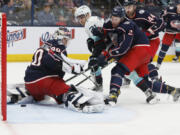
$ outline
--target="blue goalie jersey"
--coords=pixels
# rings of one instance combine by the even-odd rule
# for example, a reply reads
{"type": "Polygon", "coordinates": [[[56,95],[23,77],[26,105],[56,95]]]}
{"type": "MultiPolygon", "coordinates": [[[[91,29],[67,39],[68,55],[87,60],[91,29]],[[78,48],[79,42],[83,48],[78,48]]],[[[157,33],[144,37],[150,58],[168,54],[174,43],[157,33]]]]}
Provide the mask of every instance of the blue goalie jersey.
{"type": "MultiPolygon", "coordinates": [[[[32,62],[31,62],[30,66],[28,66],[25,72],[25,76],[24,78],[25,82],[30,82],[35,81],[42,78],[54,76],[58,76],[62,79],[66,72],[62,71],[62,61],[54,57],[53,55],[42,48],[41,47],[37,49],[33,56],[32,62]]],[[[61,44],[62,43],[58,40],[53,39],[46,42],[50,47],[51,49],[59,55],[62,53],[67,56],[67,54],[65,46],[61,44]]]]}

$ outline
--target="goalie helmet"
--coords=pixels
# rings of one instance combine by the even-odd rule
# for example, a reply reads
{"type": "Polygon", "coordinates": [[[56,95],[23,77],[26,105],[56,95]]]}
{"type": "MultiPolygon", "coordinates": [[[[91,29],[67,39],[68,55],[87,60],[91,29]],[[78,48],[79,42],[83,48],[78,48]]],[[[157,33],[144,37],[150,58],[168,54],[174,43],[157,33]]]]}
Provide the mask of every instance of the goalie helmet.
{"type": "Polygon", "coordinates": [[[71,37],[71,32],[65,27],[59,27],[58,30],[55,31],[53,35],[53,38],[58,40],[62,40],[64,38],[69,39],[67,40],[71,39],[72,35],[71,37]]]}
{"type": "Polygon", "coordinates": [[[91,17],[91,11],[89,7],[85,5],[81,6],[76,9],[74,16],[75,14],[75,18],[77,21],[79,16],[80,16],[89,14],[91,17]]]}

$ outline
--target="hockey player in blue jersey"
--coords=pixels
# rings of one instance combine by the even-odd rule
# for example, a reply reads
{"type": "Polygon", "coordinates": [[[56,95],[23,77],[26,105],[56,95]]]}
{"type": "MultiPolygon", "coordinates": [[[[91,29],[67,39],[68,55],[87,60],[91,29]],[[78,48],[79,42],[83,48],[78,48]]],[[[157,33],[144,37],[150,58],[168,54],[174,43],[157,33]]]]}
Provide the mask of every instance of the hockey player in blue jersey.
{"type": "MultiPolygon", "coordinates": [[[[124,2],[125,12],[126,10],[126,16],[130,19],[134,21],[140,28],[141,30],[145,32],[147,37],[148,37],[150,43],[149,43],[151,48],[152,54],[152,59],[153,59],[159,47],[160,43],[159,32],[163,31],[165,26],[165,24],[162,18],[159,18],[155,16],[146,10],[141,8],[138,8],[137,2],[134,0],[129,0],[126,2],[124,2]]],[[[149,76],[152,80],[154,79],[158,79],[158,73],[156,67],[151,63],[148,64],[149,72],[149,76]]]]}
{"type": "Polygon", "coordinates": [[[162,42],[162,46],[159,53],[157,62],[157,66],[159,69],[169,48],[172,44],[175,39],[179,41],[180,41],[180,0],[177,2],[179,3],[167,7],[163,12],[162,16],[167,25],[166,24],[165,33],[163,36],[162,42]]]}
{"type": "Polygon", "coordinates": [[[172,95],[173,95],[175,101],[177,101],[180,95],[180,88],[176,89],[176,88],[157,81],[151,82],[153,81],[148,80],[148,75],[149,73],[148,66],[147,66],[151,59],[151,54],[152,56],[151,49],[148,39],[144,32],[141,31],[137,25],[133,22],[125,18],[125,13],[123,8],[119,6],[118,6],[114,8],[113,7],[111,20],[105,23],[104,22],[103,30],[96,29],[98,28],[93,29],[93,34],[98,36],[101,37],[108,35],[110,36],[113,44],[108,51],[109,56],[114,58],[117,62],[117,64],[113,67],[111,71],[111,75],[110,92],[108,97],[105,101],[106,104],[114,105],[117,101],[117,99],[120,93],[120,89],[122,85],[122,79],[125,75],[129,74],[133,71],[135,71],[142,80],[137,82],[136,86],[141,89],[145,93],[147,97],[146,101],[149,103],[153,103],[157,102],[156,95],[152,92],[164,93],[168,93],[172,95]]]}
{"type": "Polygon", "coordinates": [[[71,37],[70,31],[66,27],[61,27],[53,34],[52,39],[45,42],[41,47],[37,49],[33,56],[33,59],[31,63],[27,68],[25,74],[24,81],[25,79],[25,87],[30,95],[35,101],[39,101],[43,100],[45,96],[49,96],[55,99],[59,103],[65,103],[65,107],[79,112],[85,112],[89,113],[94,112],[102,112],[104,107],[103,102],[103,98],[96,97],[96,92],[85,90],[80,91],[78,87],[72,86],[67,85],[63,79],[66,72],[71,73],[79,74],[83,71],[83,67],[86,62],[81,60],[74,60],[67,57],[66,48],[71,37]],[[94,99],[97,101],[96,104],[91,103],[94,99]]]}
{"type": "MultiPolygon", "coordinates": [[[[102,28],[104,23],[104,19],[97,16],[93,16],[91,15],[91,11],[89,7],[85,5],[82,5],[75,10],[75,14],[74,14],[77,21],[83,26],[84,26],[86,32],[88,36],[87,42],[88,48],[91,53],[91,55],[89,58],[89,66],[91,69],[91,74],[93,75],[95,82],[96,80],[97,86],[93,89],[96,90],[102,90],[103,78],[102,79],[101,67],[102,67],[108,63],[104,61],[105,56],[102,54],[97,57],[97,55],[102,49],[105,49],[105,43],[106,44],[108,44],[109,40],[108,38],[105,40],[96,36],[94,36],[92,32],[92,28],[97,27],[98,27],[102,28]],[[93,44],[103,44],[102,45],[101,47],[98,46],[100,45],[98,45],[94,48],[96,49],[92,48],[93,44]],[[102,48],[103,45],[104,47],[104,48],[102,48]]],[[[123,83],[124,86],[126,86],[130,84],[130,80],[126,78],[124,78],[123,83]]]]}

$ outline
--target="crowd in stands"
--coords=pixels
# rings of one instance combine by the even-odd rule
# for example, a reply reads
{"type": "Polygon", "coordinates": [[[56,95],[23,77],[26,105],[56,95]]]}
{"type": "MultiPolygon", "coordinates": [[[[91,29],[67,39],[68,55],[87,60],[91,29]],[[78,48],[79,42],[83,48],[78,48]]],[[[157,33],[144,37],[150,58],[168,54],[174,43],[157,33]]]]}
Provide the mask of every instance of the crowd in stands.
{"type": "MultiPolygon", "coordinates": [[[[89,6],[92,10],[92,15],[96,15],[101,17],[103,18],[107,18],[113,6],[117,5],[116,0],[112,1],[113,0],[0,0],[0,12],[5,12],[7,15],[8,25],[29,25],[52,26],[56,25],[73,26],[79,26],[79,25],[75,20],[72,11],[74,7],[78,7],[85,4],[89,6]]],[[[143,8],[144,7],[152,12],[156,15],[159,16],[162,11],[162,9],[166,7],[173,0],[137,0],[140,4],[143,8]]],[[[118,0],[121,4],[127,0],[118,0]]]]}

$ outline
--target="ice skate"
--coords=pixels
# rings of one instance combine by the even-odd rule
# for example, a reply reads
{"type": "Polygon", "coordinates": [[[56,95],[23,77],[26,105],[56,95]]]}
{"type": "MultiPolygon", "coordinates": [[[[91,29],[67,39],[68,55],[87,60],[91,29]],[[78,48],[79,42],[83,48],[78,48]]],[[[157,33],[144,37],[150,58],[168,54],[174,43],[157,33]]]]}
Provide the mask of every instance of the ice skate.
{"type": "Polygon", "coordinates": [[[157,64],[156,66],[157,70],[159,70],[161,65],[162,64],[157,64]]]}
{"type": "Polygon", "coordinates": [[[171,94],[173,97],[173,101],[176,102],[179,100],[180,94],[180,88],[176,88],[175,90],[171,92],[171,94]]]}
{"type": "Polygon", "coordinates": [[[173,62],[175,63],[179,62],[179,58],[177,56],[173,58],[172,61],[173,62]]]}
{"type": "Polygon", "coordinates": [[[104,101],[106,105],[114,106],[117,102],[118,97],[120,93],[120,90],[117,91],[119,92],[114,92],[110,93],[110,94],[104,101]]]}
{"type": "Polygon", "coordinates": [[[11,94],[13,95],[8,95],[7,98],[7,104],[13,104],[17,103],[20,99],[22,99],[20,95],[16,94],[11,94]]]}
{"type": "Polygon", "coordinates": [[[98,91],[102,92],[103,90],[103,85],[102,76],[101,75],[97,76],[94,75],[96,74],[92,74],[93,79],[95,83],[95,86],[91,89],[94,91],[98,91]]]}
{"type": "Polygon", "coordinates": [[[124,78],[122,84],[123,89],[124,88],[128,88],[130,86],[131,80],[127,78],[124,78]]]}
{"type": "Polygon", "coordinates": [[[93,91],[97,91],[102,92],[103,91],[103,87],[102,84],[98,84],[92,88],[93,91]]]}
{"type": "Polygon", "coordinates": [[[156,94],[152,92],[153,91],[149,89],[145,91],[145,95],[147,96],[146,102],[150,104],[155,104],[159,102],[160,100],[161,99],[157,98],[156,94]]]}

